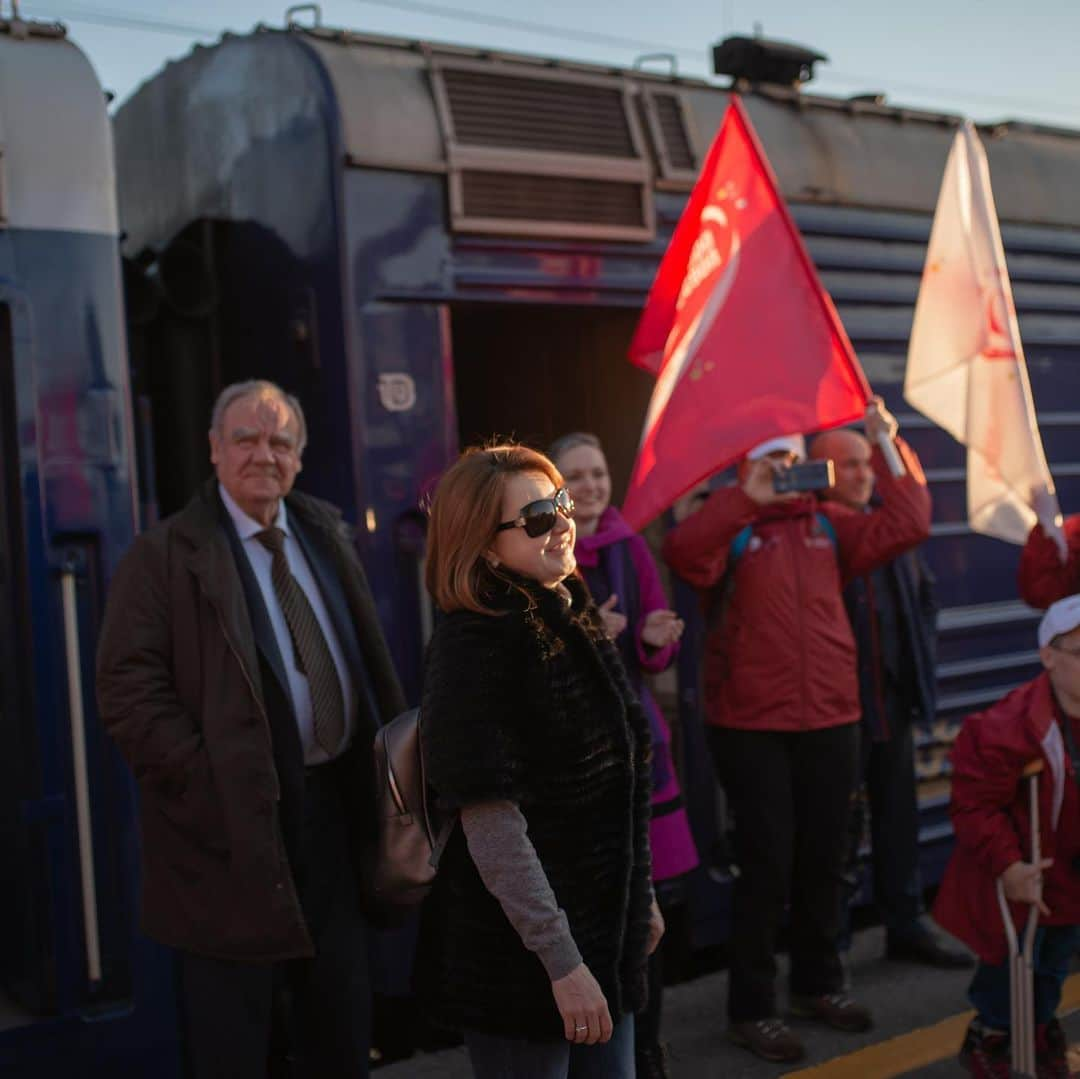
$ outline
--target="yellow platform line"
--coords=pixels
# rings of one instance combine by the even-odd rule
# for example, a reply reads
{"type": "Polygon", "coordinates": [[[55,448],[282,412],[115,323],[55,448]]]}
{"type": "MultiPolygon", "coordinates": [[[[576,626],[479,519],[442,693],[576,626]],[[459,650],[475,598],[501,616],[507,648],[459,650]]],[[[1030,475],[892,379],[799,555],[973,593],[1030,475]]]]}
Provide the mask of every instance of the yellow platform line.
{"type": "MultiPolygon", "coordinates": [[[[866,1047],[855,1052],[812,1067],[786,1073],[790,1079],[892,1079],[947,1058],[958,1052],[965,1030],[975,1012],[968,1011],[948,1018],[937,1023],[866,1047]]],[[[1062,1016],[1080,1009],[1080,974],[1075,974],[1066,979],[1058,1015],[1062,1016]]]]}

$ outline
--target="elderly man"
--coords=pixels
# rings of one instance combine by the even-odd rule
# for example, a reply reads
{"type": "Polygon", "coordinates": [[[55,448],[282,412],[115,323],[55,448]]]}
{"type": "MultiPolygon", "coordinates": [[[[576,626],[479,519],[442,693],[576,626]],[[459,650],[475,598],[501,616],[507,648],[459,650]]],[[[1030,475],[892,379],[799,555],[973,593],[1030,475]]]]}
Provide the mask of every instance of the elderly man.
{"type": "MultiPolygon", "coordinates": [[[[714,599],[704,652],[705,709],[714,759],[734,814],[740,876],[735,885],[728,1009],[730,1039],[766,1059],[787,1062],[803,1056],[804,1046],[778,1015],[775,989],[777,936],[790,900],[791,1010],[841,1030],[861,1031],[873,1023],[869,1011],[845,996],[837,941],[851,793],[856,780],[859,708],[855,647],[841,595],[843,584],[924,540],[929,528],[929,496],[917,460],[907,453],[907,475],[892,477],[877,450],[872,461],[884,495],[882,508],[865,515],[805,494],[777,494],[773,477],[802,454],[801,435],[763,443],[741,464],[738,484],[715,491],[699,509],[667,535],[663,553],[673,570],[714,599]]],[[[879,401],[867,413],[867,432],[893,434],[896,425],[879,401]]]]}
{"type": "Polygon", "coordinates": [[[209,436],[215,474],[182,511],[140,536],[119,565],[110,590],[98,655],[98,700],[102,720],[136,775],[141,793],[143,931],[176,950],[182,1031],[190,1076],[265,1079],[269,1060],[290,1055],[296,1075],[326,1079],[366,1077],[370,1034],[366,925],[361,914],[361,872],[373,835],[372,737],[378,725],[405,707],[362,567],[335,508],[292,490],[306,439],[300,403],[271,383],[254,380],[225,388],[214,407],[209,436]]]}
{"type": "Polygon", "coordinates": [[[976,1077],[1010,1077],[1010,985],[1005,931],[996,896],[995,882],[1000,879],[1018,925],[1022,926],[1032,903],[1040,909],[1034,959],[1034,1010],[1038,1077],[1068,1077],[1065,1037],[1055,1015],[1074,954],[1080,944],[1080,624],[1080,596],[1072,596],[1050,605],[1038,628],[1038,645],[1043,671],[984,712],[966,718],[954,745],[951,813],[957,842],[933,909],[939,923],[973,948],[980,960],[968,992],[976,1013],[961,1051],[961,1062],[976,1077]],[[1041,861],[1031,862],[1029,803],[1022,770],[1035,759],[1044,765],[1038,779],[1041,861]]]}
{"type": "MultiPolygon", "coordinates": [[[[969,966],[969,956],[941,940],[921,918],[923,910],[919,860],[914,734],[915,721],[932,722],[936,714],[935,655],[937,607],[930,570],[916,550],[908,550],[895,559],[853,578],[843,591],[856,642],[861,709],[860,742],[860,776],[866,785],[870,808],[874,894],[887,928],[886,956],[944,967],[969,966]]],[[[875,482],[870,442],[857,431],[842,429],[821,434],[811,443],[810,456],[834,461],[835,484],[823,497],[860,514],[869,513],[875,482]]]]}

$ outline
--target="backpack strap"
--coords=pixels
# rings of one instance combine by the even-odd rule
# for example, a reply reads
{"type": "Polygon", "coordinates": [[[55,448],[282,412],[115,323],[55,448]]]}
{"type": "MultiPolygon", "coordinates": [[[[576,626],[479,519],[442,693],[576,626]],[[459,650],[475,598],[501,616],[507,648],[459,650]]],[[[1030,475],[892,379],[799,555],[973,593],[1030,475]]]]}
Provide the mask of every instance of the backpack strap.
{"type": "MultiPolygon", "coordinates": [[[[728,556],[728,571],[732,570],[747,549],[753,534],[753,525],[747,525],[735,536],[730,545],[728,556]]],[[[829,539],[835,549],[838,545],[836,531],[830,519],[824,513],[816,512],[815,517],[818,531],[829,539]]]]}
{"type": "Polygon", "coordinates": [[[817,524],[820,532],[827,536],[834,548],[838,548],[838,543],[835,528],[828,516],[821,512],[815,514],[817,524]]]}
{"type": "Polygon", "coordinates": [[[747,525],[736,535],[729,546],[728,559],[728,567],[727,572],[733,570],[735,565],[745,552],[749,544],[753,534],[753,525],[747,525]]]}

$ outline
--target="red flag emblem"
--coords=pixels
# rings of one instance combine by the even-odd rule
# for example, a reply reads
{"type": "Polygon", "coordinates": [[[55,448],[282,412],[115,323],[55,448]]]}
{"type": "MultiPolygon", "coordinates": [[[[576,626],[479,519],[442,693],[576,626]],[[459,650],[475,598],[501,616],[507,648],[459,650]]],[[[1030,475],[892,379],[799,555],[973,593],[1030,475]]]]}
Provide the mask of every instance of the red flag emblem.
{"type": "Polygon", "coordinates": [[[861,417],[870,393],[867,383],[833,306],[819,280],[739,100],[734,96],[657,274],[631,347],[630,360],[658,375],[623,512],[633,526],[641,527],[702,479],[738,459],[754,444],[775,435],[814,431],[861,417]]]}

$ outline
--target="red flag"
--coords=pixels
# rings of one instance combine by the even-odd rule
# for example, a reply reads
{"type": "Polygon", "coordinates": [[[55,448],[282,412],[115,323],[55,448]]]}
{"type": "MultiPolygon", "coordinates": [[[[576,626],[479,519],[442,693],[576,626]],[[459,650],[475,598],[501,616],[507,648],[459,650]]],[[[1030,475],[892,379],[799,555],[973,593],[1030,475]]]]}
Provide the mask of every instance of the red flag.
{"type": "Polygon", "coordinates": [[[832,302],[820,282],[740,100],[734,95],[656,277],[630,349],[631,361],[658,374],[622,514],[639,529],[701,480],[739,459],[750,448],[769,437],[819,430],[862,417],[871,392],[832,302]]]}

